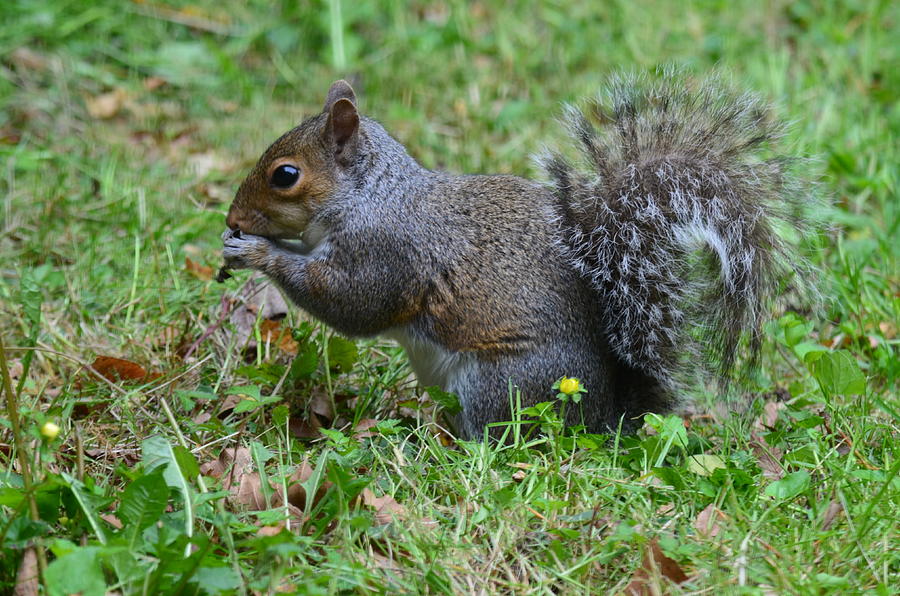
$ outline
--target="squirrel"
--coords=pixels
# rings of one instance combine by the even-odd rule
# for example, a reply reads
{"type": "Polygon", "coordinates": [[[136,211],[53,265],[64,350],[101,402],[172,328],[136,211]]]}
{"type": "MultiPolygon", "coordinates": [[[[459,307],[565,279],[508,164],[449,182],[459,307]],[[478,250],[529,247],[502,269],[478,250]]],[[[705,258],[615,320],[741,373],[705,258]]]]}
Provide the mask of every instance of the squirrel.
{"type": "Polygon", "coordinates": [[[579,162],[549,151],[538,158],[550,180],[539,182],[510,175],[459,175],[425,169],[378,122],[360,114],[355,93],[345,80],[331,84],[322,112],[303,121],[272,143],[240,186],[226,217],[223,270],[253,268],[273,279],[297,306],[346,335],[393,338],[404,348],[421,386],[436,385],[458,397],[462,409],[453,422],[461,438],[480,439],[490,424],[511,420],[511,385],[519,389],[523,407],[552,398],[554,382],[565,376],[577,377],[586,390],[579,408],[567,408],[565,421],[598,433],[635,430],[645,413],[670,411],[691,374],[701,370],[723,380],[734,370],[739,347],[748,343],[750,362],[759,351],[763,324],[785,278],[798,270],[799,252],[782,230],[804,228],[803,205],[809,196],[791,173],[792,159],[773,151],[785,128],[757,95],[737,92],[717,77],[694,82],[676,71],[655,75],[616,75],[586,111],[568,105],[562,118],[582,155],[579,162]]]}

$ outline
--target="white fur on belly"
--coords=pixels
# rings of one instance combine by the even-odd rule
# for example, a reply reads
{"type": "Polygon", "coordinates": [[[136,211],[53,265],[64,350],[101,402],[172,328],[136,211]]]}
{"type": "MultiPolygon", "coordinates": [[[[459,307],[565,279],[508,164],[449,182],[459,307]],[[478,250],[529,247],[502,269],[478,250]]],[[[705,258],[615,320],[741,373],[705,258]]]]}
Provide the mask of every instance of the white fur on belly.
{"type": "Polygon", "coordinates": [[[462,402],[464,397],[459,390],[467,385],[466,380],[475,371],[475,357],[470,354],[450,351],[407,326],[394,328],[385,333],[384,336],[396,340],[404,349],[421,386],[438,386],[457,395],[462,402]]]}

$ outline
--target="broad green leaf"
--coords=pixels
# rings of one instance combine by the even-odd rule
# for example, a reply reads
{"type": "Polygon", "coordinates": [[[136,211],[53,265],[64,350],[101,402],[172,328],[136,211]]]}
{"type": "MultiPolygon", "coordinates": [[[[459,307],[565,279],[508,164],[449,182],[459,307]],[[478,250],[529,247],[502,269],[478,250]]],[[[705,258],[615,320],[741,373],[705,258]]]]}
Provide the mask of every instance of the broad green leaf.
{"type": "Polygon", "coordinates": [[[789,347],[793,347],[799,344],[803,339],[807,337],[813,326],[813,323],[807,323],[793,322],[784,329],[786,343],[789,347]]]}
{"type": "Polygon", "coordinates": [[[451,393],[447,392],[436,386],[430,386],[425,388],[425,390],[434,402],[442,407],[448,414],[453,415],[461,412],[462,408],[457,396],[451,393]]]}
{"type": "Polygon", "coordinates": [[[855,359],[847,352],[843,350],[824,354],[818,359],[810,364],[810,370],[826,394],[830,395],[841,394],[864,394],[866,390],[866,379],[855,359]]]}
{"type": "MultiPolygon", "coordinates": [[[[189,537],[193,536],[193,525],[194,515],[192,498],[188,480],[183,474],[171,445],[164,437],[157,435],[145,439],[142,443],[142,460],[146,470],[151,471],[159,467],[164,466],[163,476],[167,485],[176,489],[182,494],[185,525],[185,534],[189,537]]],[[[188,545],[185,552],[185,556],[190,555],[190,545],[188,545]]]]}
{"type": "Polygon", "coordinates": [[[98,556],[100,548],[89,546],[79,548],[65,555],[58,558],[48,565],[44,575],[49,595],[64,595],[79,594],[83,596],[104,596],[106,592],[106,583],[98,556]]]}
{"type": "Polygon", "coordinates": [[[689,471],[701,476],[710,476],[717,469],[722,469],[726,468],[726,464],[719,456],[710,454],[700,454],[691,456],[687,460],[687,467],[689,471]]]}
{"type": "Polygon", "coordinates": [[[812,342],[800,342],[793,348],[796,355],[807,364],[809,364],[821,357],[823,353],[829,352],[828,348],[819,344],[812,342]]]}
{"type": "Polygon", "coordinates": [[[197,477],[200,473],[199,465],[196,459],[192,453],[181,445],[177,445],[173,447],[173,452],[178,465],[184,477],[192,479],[197,477]]]}
{"type": "Polygon", "coordinates": [[[779,500],[788,500],[797,496],[803,492],[808,488],[810,481],[810,477],[808,472],[804,470],[800,470],[789,474],[780,480],[773,482],[765,488],[764,494],[779,500]]]}
{"type": "Polygon", "coordinates": [[[358,359],[358,349],[354,342],[335,335],[329,338],[328,343],[328,355],[330,367],[344,373],[349,372],[358,359]]]}
{"type": "Polygon", "coordinates": [[[17,509],[25,496],[24,489],[20,488],[4,487],[0,487],[0,506],[5,506],[13,509],[17,509]]]}
{"type": "Polygon", "coordinates": [[[291,362],[290,371],[290,375],[293,380],[309,379],[316,371],[318,367],[319,359],[317,346],[313,342],[307,341],[302,344],[298,353],[291,362]]]}
{"type": "Polygon", "coordinates": [[[102,544],[106,544],[106,538],[96,510],[96,505],[97,497],[86,491],[84,485],[79,481],[63,471],[60,475],[67,484],[89,523],[94,531],[97,538],[102,544]]]}
{"type": "Polygon", "coordinates": [[[279,405],[272,409],[271,414],[272,419],[274,424],[278,426],[282,426],[289,420],[290,416],[290,408],[285,405],[279,405]]]}
{"type": "Polygon", "coordinates": [[[203,593],[216,594],[236,589],[240,584],[240,579],[232,568],[221,566],[217,567],[207,566],[201,566],[196,571],[192,579],[192,581],[198,584],[202,589],[203,593]]]}
{"type": "Polygon", "coordinates": [[[274,395],[256,397],[248,397],[238,402],[232,411],[235,413],[243,413],[255,410],[269,404],[276,403],[282,399],[280,396],[274,395]]]}
{"type": "Polygon", "coordinates": [[[257,400],[261,399],[260,390],[260,386],[250,385],[238,386],[230,387],[225,391],[226,395],[237,395],[246,396],[257,400]]]}
{"type": "Polygon", "coordinates": [[[165,510],[168,501],[169,489],[164,480],[162,467],[133,481],[121,494],[117,516],[123,523],[124,527],[122,532],[126,537],[128,549],[134,548],[134,542],[144,529],[157,521],[165,510]]]}

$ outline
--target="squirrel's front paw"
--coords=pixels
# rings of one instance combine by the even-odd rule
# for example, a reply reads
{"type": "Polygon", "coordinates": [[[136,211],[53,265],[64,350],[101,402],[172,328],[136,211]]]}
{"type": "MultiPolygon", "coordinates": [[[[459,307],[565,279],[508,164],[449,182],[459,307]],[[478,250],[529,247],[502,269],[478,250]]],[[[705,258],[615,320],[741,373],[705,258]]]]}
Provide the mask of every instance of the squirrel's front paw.
{"type": "Polygon", "coordinates": [[[228,229],[222,236],[224,246],[223,255],[226,269],[251,269],[263,271],[270,260],[273,247],[273,242],[265,237],[248,234],[228,229]]]}

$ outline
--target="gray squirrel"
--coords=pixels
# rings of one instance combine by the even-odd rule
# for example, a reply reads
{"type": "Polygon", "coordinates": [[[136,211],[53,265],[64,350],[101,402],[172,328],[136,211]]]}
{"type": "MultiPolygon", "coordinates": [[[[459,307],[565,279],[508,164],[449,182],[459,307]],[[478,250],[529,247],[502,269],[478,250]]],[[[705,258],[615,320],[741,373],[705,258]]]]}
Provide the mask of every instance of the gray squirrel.
{"type": "Polygon", "coordinates": [[[780,230],[803,228],[802,207],[808,195],[790,174],[791,159],[771,151],[784,128],[756,95],[737,93],[716,77],[694,82],[680,73],[662,72],[655,76],[616,76],[587,112],[569,106],[562,117],[582,154],[582,164],[550,152],[539,159],[551,180],[544,184],[510,175],[458,175],[424,169],[377,121],[360,115],[354,90],[342,79],[330,86],[323,110],[273,142],[241,185],[227,215],[223,269],[257,269],[276,282],[298,306],[345,335],[391,337],[403,346],[421,386],[436,385],[458,396],[462,409],[454,423],[461,438],[481,438],[488,424],[511,420],[510,383],[520,390],[523,407],[552,398],[554,382],[565,376],[577,377],[586,390],[580,405],[566,410],[566,422],[597,432],[635,429],[644,413],[670,410],[686,379],[699,369],[725,379],[735,366],[737,349],[747,339],[750,360],[759,351],[761,330],[782,282],[801,260],[780,230]]]}

